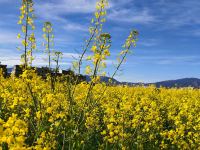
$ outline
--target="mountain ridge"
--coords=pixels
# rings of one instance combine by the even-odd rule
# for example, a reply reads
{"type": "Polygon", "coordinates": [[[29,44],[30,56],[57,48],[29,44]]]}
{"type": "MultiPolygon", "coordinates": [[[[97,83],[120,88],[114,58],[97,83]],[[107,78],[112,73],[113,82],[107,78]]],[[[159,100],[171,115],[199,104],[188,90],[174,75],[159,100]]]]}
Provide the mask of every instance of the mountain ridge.
{"type": "MultiPolygon", "coordinates": [[[[117,81],[115,78],[113,82],[118,85],[126,85],[130,86],[141,85],[147,86],[151,85],[155,85],[157,87],[165,87],[170,88],[175,87],[179,88],[188,87],[200,88],[200,79],[196,78],[192,78],[193,77],[189,78],[184,78],[172,80],[166,80],[157,82],[147,83],[141,83],[141,82],[139,83],[135,82],[137,83],[131,82],[123,82],[117,81]]],[[[105,79],[100,79],[104,82],[107,82],[103,80],[105,79]]],[[[105,80],[110,80],[108,79],[107,79],[105,80]]],[[[109,78],[108,76],[107,78],[109,78]]]]}

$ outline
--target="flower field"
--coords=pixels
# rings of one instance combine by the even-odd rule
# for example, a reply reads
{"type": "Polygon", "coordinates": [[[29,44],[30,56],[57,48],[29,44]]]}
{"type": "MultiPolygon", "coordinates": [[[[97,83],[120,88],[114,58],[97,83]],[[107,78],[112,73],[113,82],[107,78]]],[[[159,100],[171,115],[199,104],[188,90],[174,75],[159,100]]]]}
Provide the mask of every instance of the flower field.
{"type": "Polygon", "coordinates": [[[50,79],[44,80],[35,74],[34,71],[27,70],[22,74],[20,78],[12,77],[5,79],[1,75],[0,80],[0,149],[10,149],[14,150],[33,149],[39,150],[46,149],[122,149],[192,149],[196,150],[200,149],[200,90],[191,88],[179,89],[154,88],[154,86],[146,87],[108,86],[104,83],[95,84],[92,91],[87,99],[87,92],[90,87],[88,83],[84,82],[77,84],[74,93],[70,93],[75,86],[69,83],[69,77],[65,76],[58,78],[53,92],[49,85],[50,79]]]}
{"type": "Polygon", "coordinates": [[[36,46],[35,28],[34,21],[36,18],[34,11],[34,0],[21,0],[20,13],[18,24],[21,26],[21,31],[16,37],[21,40],[21,45],[18,49],[23,51],[21,58],[22,65],[19,75],[13,73],[9,76],[5,75],[5,71],[0,69],[0,150],[158,150],[162,149],[167,150],[200,150],[200,90],[192,88],[158,88],[153,85],[147,87],[143,86],[135,86],[115,85],[112,81],[126,60],[128,55],[137,44],[139,32],[133,28],[122,46],[122,49],[114,54],[118,58],[114,62],[114,69],[107,67],[109,60],[108,58],[111,54],[110,49],[112,45],[112,37],[110,33],[104,32],[104,23],[106,22],[107,10],[109,5],[107,0],[101,0],[97,1],[95,11],[89,27],[89,37],[85,40],[83,48],[77,56],[72,64],[72,74],[64,75],[59,73],[60,61],[63,55],[62,51],[57,51],[53,48],[54,42],[53,24],[49,21],[45,21],[43,25],[43,50],[48,58],[48,67],[46,67],[47,73],[43,76],[38,75],[37,66],[33,68],[36,50],[39,51],[36,46]],[[108,83],[101,82],[101,77],[107,76],[106,68],[112,71],[108,83]],[[91,80],[87,82],[78,78],[86,73],[91,80]]]}

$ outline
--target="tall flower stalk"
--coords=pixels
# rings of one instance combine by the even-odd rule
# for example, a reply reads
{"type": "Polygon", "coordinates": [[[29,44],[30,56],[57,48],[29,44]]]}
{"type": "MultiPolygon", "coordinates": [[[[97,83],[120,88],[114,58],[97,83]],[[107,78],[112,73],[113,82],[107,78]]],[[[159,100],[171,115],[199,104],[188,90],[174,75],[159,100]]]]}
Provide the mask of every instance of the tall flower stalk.
{"type": "MultiPolygon", "coordinates": [[[[24,48],[24,52],[21,57],[24,65],[26,69],[28,65],[28,55],[31,54],[30,51],[33,47],[31,49],[29,43],[34,41],[30,41],[34,35],[35,34],[30,31],[35,29],[34,22],[35,21],[33,21],[35,17],[34,12],[34,7],[33,9],[34,4],[33,0],[22,0],[22,2],[20,10],[20,15],[19,19],[18,24],[22,26],[22,30],[21,28],[22,34],[19,33],[17,37],[22,39],[22,45],[24,48]]],[[[35,37],[34,38],[35,40],[35,37]]]]}
{"type": "Polygon", "coordinates": [[[51,57],[52,53],[53,49],[52,51],[52,46],[54,45],[53,41],[54,37],[53,30],[51,22],[45,22],[43,28],[43,33],[44,31],[43,37],[45,41],[44,43],[45,49],[48,55],[48,65],[50,77],[50,82],[51,90],[54,91],[54,87],[55,88],[52,74],[51,61],[52,58],[51,57]]]}
{"type": "Polygon", "coordinates": [[[51,22],[46,22],[44,23],[43,32],[44,32],[43,37],[45,41],[44,44],[46,51],[48,55],[48,65],[50,71],[51,69],[51,60],[52,50],[51,46],[53,46],[53,38],[54,40],[53,30],[51,22]]]}
{"type": "Polygon", "coordinates": [[[59,62],[62,57],[63,53],[59,51],[55,51],[54,54],[55,57],[52,59],[55,61],[56,65],[55,70],[55,74],[57,74],[59,70],[60,66],[59,67],[59,62]]]}
{"type": "Polygon", "coordinates": [[[32,33],[29,38],[30,44],[29,57],[29,62],[31,67],[32,65],[32,63],[34,59],[33,54],[34,49],[36,49],[36,39],[34,34],[32,33]]]}
{"type": "MultiPolygon", "coordinates": [[[[110,57],[110,52],[109,50],[111,46],[111,38],[110,34],[106,33],[103,33],[96,37],[96,39],[93,46],[92,46],[91,50],[93,53],[93,55],[92,56],[88,56],[89,58],[87,59],[91,59],[93,66],[93,67],[94,68],[90,69],[92,73],[91,76],[91,80],[90,84],[86,98],[86,102],[92,91],[94,84],[100,81],[100,76],[103,74],[99,74],[101,70],[99,69],[106,66],[105,60],[106,60],[109,55],[110,57]]],[[[90,68],[90,66],[87,66],[86,69],[87,71],[87,68],[90,68]]]]}
{"type": "MultiPolygon", "coordinates": [[[[86,42],[82,52],[80,56],[79,60],[73,63],[73,67],[76,69],[79,76],[81,73],[81,68],[83,61],[84,58],[86,54],[92,46],[92,43],[96,41],[98,36],[102,33],[103,25],[106,21],[106,17],[105,19],[107,13],[106,8],[108,5],[108,1],[106,0],[101,0],[96,3],[96,10],[94,14],[94,18],[92,18],[91,22],[91,26],[89,27],[89,31],[90,35],[88,39],[86,42]]],[[[77,75],[77,77],[75,83],[75,85],[72,92],[72,97],[76,89],[76,85],[77,85],[79,80],[77,75]]],[[[91,69],[88,67],[86,67],[86,70],[91,69]]]]}

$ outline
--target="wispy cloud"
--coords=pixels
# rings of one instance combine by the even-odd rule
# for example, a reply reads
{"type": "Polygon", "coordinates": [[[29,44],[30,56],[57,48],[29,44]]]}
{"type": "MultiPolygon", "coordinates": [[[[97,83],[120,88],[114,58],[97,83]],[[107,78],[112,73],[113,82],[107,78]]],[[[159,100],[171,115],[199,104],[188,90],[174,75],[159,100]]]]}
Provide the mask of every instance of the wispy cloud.
{"type": "Polygon", "coordinates": [[[140,45],[143,46],[148,47],[152,47],[157,45],[161,42],[159,41],[161,40],[155,39],[151,38],[153,39],[145,39],[139,40],[137,45],[140,46],[140,45]]]}
{"type": "Polygon", "coordinates": [[[70,31],[74,31],[72,32],[77,31],[88,32],[89,31],[87,26],[85,25],[83,25],[75,23],[68,23],[70,22],[66,23],[63,27],[65,30],[70,31]]]}
{"type": "Polygon", "coordinates": [[[199,21],[200,15],[199,11],[200,5],[200,1],[198,0],[194,0],[190,1],[186,0],[180,1],[169,1],[163,0],[158,2],[159,5],[157,7],[158,9],[153,11],[156,12],[158,14],[160,23],[159,22],[160,28],[161,29],[168,29],[177,28],[185,26],[190,26],[200,24],[200,19],[199,21]]]}
{"type": "Polygon", "coordinates": [[[95,5],[96,1],[92,0],[73,0],[75,1],[67,0],[57,0],[56,2],[50,1],[52,2],[40,2],[40,4],[36,4],[36,9],[37,9],[36,13],[38,13],[40,17],[47,19],[63,20],[62,15],[67,15],[73,13],[90,13],[94,11],[95,9],[95,5]]]}
{"type": "Polygon", "coordinates": [[[0,44],[18,44],[19,42],[19,40],[17,40],[17,34],[16,34],[13,32],[6,30],[2,31],[4,30],[0,30],[0,44]]]}
{"type": "MultiPolygon", "coordinates": [[[[7,49],[0,49],[0,51],[4,54],[0,56],[0,61],[1,63],[9,66],[13,66],[19,64],[21,64],[21,61],[20,54],[13,53],[9,53],[8,54],[7,49]]],[[[75,53],[63,53],[62,59],[60,61],[60,66],[61,64],[64,68],[67,64],[67,66],[70,66],[72,62],[75,58],[79,58],[79,55],[75,53]]],[[[47,66],[48,64],[48,59],[46,54],[37,53],[34,55],[34,59],[33,64],[35,66],[47,66]]],[[[54,64],[54,61],[51,62],[54,64]]]]}
{"type": "Polygon", "coordinates": [[[63,53],[63,54],[62,58],[65,59],[65,58],[74,59],[78,59],[80,56],[80,54],[74,53],[63,53]]]}
{"type": "MultiPolygon", "coordinates": [[[[62,19],[61,15],[67,15],[73,13],[80,13],[82,14],[87,13],[91,13],[95,11],[95,7],[97,0],[72,0],[74,1],[68,0],[58,0],[56,1],[45,1],[39,2],[36,6],[37,11],[36,12],[40,14],[39,16],[44,18],[47,19],[52,19],[52,17],[55,19],[62,19]]],[[[128,0],[124,1],[120,0],[111,0],[110,3],[109,8],[113,8],[125,5],[129,3],[134,0],[128,0]]]]}
{"type": "Polygon", "coordinates": [[[156,17],[150,14],[149,10],[146,8],[142,10],[138,11],[138,10],[131,9],[127,9],[123,8],[124,9],[115,9],[111,10],[110,14],[108,16],[109,19],[112,20],[122,22],[134,23],[143,24],[148,24],[156,21],[156,17]]]}
{"type": "Polygon", "coordinates": [[[199,65],[200,63],[200,57],[198,56],[192,55],[188,56],[184,56],[184,55],[182,56],[138,56],[134,58],[134,63],[137,64],[149,64],[166,65],[173,65],[184,64],[195,65],[199,65]]]}

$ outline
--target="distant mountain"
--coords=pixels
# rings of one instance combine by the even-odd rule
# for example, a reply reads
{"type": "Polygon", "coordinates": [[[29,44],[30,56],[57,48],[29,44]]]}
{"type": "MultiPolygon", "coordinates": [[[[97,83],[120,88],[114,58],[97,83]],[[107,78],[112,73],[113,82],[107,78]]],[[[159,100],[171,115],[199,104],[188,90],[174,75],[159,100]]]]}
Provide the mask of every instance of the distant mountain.
{"type": "MultiPolygon", "coordinates": [[[[101,77],[101,82],[105,82],[108,83],[111,78],[106,76],[101,76],[100,79],[101,77]]],[[[117,84],[117,85],[122,83],[116,80],[117,79],[112,79],[112,83],[117,84]]],[[[87,82],[91,81],[91,77],[87,75],[85,75],[86,79],[86,81],[89,81],[87,82]]]]}
{"type": "Polygon", "coordinates": [[[184,78],[182,79],[172,80],[164,81],[153,83],[151,84],[154,84],[158,87],[162,86],[165,87],[170,87],[168,88],[175,87],[190,87],[199,88],[200,86],[200,79],[196,78],[184,78]]]}
{"type": "MultiPolygon", "coordinates": [[[[130,86],[143,85],[145,86],[152,85],[152,84],[156,86],[157,87],[165,87],[169,88],[176,87],[180,88],[183,87],[189,87],[200,88],[200,79],[196,78],[182,78],[184,79],[170,80],[164,81],[152,83],[140,83],[124,82],[120,82],[115,79],[113,79],[113,83],[119,85],[126,85],[130,86]]],[[[101,81],[103,82],[107,82],[112,78],[106,77],[101,77],[101,81]]],[[[88,75],[86,78],[87,81],[90,81],[90,77],[88,75]]]]}

